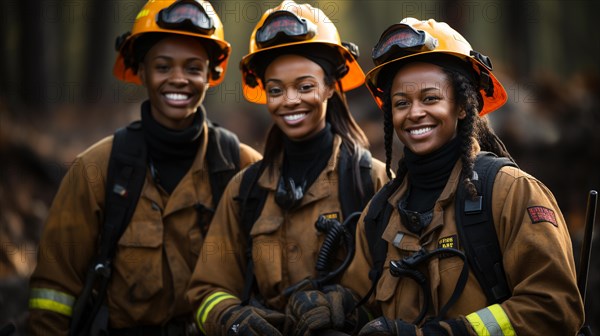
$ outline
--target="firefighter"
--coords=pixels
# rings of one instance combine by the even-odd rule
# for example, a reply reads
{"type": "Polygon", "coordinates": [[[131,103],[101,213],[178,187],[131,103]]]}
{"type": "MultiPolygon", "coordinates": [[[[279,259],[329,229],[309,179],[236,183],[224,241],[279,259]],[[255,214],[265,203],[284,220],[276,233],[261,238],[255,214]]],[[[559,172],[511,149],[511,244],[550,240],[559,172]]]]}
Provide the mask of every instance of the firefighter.
{"type": "MultiPolygon", "coordinates": [[[[274,122],[267,136],[263,160],[232,179],[215,214],[215,223],[208,232],[204,247],[206,251],[197,263],[187,296],[196,309],[198,326],[208,335],[281,335],[291,325],[284,315],[288,294],[296,284],[319,279],[315,261],[326,235],[315,228],[315,223],[320,216],[341,222],[350,217],[343,209],[345,200],[365,200],[354,210],[360,212],[370,197],[365,197],[369,187],[374,193],[388,180],[383,163],[371,157],[367,149],[367,139],[351,115],[344,92],[364,84],[364,75],[350,46],[341,42],[336,27],[320,9],[286,0],[276,7],[265,12],[250,36],[250,51],[241,61],[244,95],[248,101],[265,105],[274,122]],[[262,206],[248,205],[255,198],[243,196],[249,192],[244,182],[252,171],[256,171],[250,190],[262,190],[262,206]],[[355,193],[341,193],[340,189],[362,181],[355,193]],[[247,210],[258,210],[247,227],[247,210]],[[347,168],[352,173],[342,177],[346,170],[339,168],[345,163],[344,154],[348,157],[347,168]],[[368,174],[363,178],[365,167],[368,174]]],[[[336,253],[333,258],[344,258],[336,253]]]]}
{"type": "MultiPolygon", "coordinates": [[[[575,335],[583,322],[583,306],[578,292],[570,236],[563,216],[553,195],[540,181],[515,166],[506,148],[490,127],[485,115],[500,108],[507,100],[506,92],[493,73],[489,58],[473,50],[468,42],[445,22],[407,18],[387,28],[373,49],[374,68],[366,76],[367,87],[384,113],[384,132],[388,170],[390,169],[393,132],[404,145],[404,154],[398,164],[397,177],[380,192],[365,209],[358,224],[356,254],[337,293],[299,292],[289,300],[297,317],[315,315],[324,310],[342,310],[349,317],[356,314],[353,304],[340,305],[336,303],[364,298],[372,312],[381,314],[360,329],[360,335],[575,335]],[[474,231],[456,222],[466,223],[469,210],[476,217],[485,213],[490,196],[489,226],[477,223],[476,227],[489,229],[468,237],[461,233],[474,231]],[[506,162],[496,175],[486,176],[476,163],[482,160],[481,151],[493,152],[498,157],[490,160],[506,162]],[[489,193],[478,194],[478,181],[489,180],[494,183],[489,193]],[[498,244],[499,261],[491,264],[493,248],[492,244],[498,244]],[[382,228],[373,239],[369,238],[381,218],[382,228]],[[488,246],[477,245],[491,234],[488,246]],[[459,193],[465,193],[465,207],[459,201],[459,193]],[[491,277],[494,288],[484,285],[491,277]],[[383,209],[390,209],[387,216],[382,214],[383,209]],[[333,302],[332,297],[345,298],[333,302]],[[378,262],[383,270],[377,272],[378,262]],[[379,241],[384,248],[378,251],[379,241]]],[[[305,318],[303,331],[329,327],[333,321],[305,318]]]]}
{"type": "MultiPolygon", "coordinates": [[[[128,132],[141,132],[141,147],[147,151],[147,162],[143,163],[143,187],[131,219],[117,244],[107,291],[108,331],[109,335],[184,335],[193,324],[192,307],[184,297],[188,282],[199,255],[204,238],[204,229],[210,222],[210,210],[216,207],[211,173],[208,168],[214,158],[208,154],[217,143],[208,140],[212,133],[238,141],[232,133],[211,124],[202,105],[207,89],[223,81],[231,48],[224,38],[223,27],[211,4],[205,1],[148,1],[137,16],[130,33],[117,40],[118,54],[114,67],[114,75],[125,82],[143,84],[149,97],[141,105],[141,121],[130,125],[128,132]]],[[[132,197],[121,189],[105,187],[113,136],[109,136],[95,144],[79,155],[64,178],[55,198],[41,238],[37,266],[30,280],[30,298],[29,335],[67,335],[74,313],[74,306],[83,290],[87,271],[97,252],[106,212],[105,194],[119,192],[124,197],[132,197]]],[[[245,144],[236,143],[230,150],[239,154],[237,164],[232,154],[231,164],[242,168],[260,159],[260,154],[245,144]]],[[[227,181],[220,181],[224,188],[227,181]]]]}

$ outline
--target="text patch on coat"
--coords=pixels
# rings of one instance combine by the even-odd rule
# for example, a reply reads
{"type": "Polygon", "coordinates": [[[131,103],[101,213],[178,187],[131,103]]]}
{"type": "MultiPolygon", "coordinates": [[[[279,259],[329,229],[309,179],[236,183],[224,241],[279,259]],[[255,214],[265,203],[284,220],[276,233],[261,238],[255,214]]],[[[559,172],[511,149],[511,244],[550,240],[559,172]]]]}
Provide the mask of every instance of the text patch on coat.
{"type": "MultiPolygon", "coordinates": [[[[440,237],[438,240],[438,248],[446,248],[459,249],[459,244],[458,235],[454,234],[449,236],[444,237],[440,237]]],[[[453,256],[453,254],[447,253],[441,253],[439,256],[440,259],[448,258],[453,256]]]]}

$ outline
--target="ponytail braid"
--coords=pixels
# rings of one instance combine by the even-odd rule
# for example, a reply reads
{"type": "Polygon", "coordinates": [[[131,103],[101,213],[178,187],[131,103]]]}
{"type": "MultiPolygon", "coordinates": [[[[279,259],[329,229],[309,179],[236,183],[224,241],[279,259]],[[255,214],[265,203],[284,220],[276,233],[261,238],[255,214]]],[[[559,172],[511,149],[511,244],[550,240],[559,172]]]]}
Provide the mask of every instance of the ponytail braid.
{"type": "Polygon", "coordinates": [[[479,111],[480,97],[471,81],[461,73],[448,69],[444,68],[444,72],[448,75],[454,89],[455,94],[456,106],[465,111],[466,117],[458,122],[457,136],[461,137],[461,157],[463,173],[463,182],[469,194],[473,197],[477,196],[476,188],[471,180],[476,154],[473,150],[475,141],[477,141],[481,150],[491,152],[501,157],[506,157],[514,161],[503,143],[492,130],[489,125],[487,117],[479,117],[479,111]]]}

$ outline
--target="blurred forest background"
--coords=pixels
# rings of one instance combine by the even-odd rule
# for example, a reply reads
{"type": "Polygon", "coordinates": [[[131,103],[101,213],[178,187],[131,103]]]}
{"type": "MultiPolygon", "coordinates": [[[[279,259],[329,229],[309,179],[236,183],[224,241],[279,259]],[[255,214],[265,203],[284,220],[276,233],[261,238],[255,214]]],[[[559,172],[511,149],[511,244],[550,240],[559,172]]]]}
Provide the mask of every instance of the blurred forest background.
{"type": "MultiPolygon", "coordinates": [[[[38,240],[53,197],[60,180],[77,154],[116,129],[139,117],[139,105],[146,98],[145,89],[115,80],[112,75],[116,36],[130,30],[136,15],[145,0],[1,0],[0,9],[0,326],[7,322],[23,323],[27,303],[27,280],[35,266],[38,240]]],[[[600,40],[598,32],[599,1],[587,0],[492,1],[476,0],[414,1],[322,1],[307,1],[320,9],[337,25],[342,39],[356,43],[361,49],[360,63],[365,72],[372,68],[370,51],[385,28],[407,16],[445,21],[462,33],[475,49],[491,57],[496,75],[508,91],[509,103],[489,116],[493,126],[521,167],[538,178],[554,192],[568,222],[578,259],[588,190],[600,188],[600,174],[597,166],[600,161],[600,40]]],[[[241,57],[247,53],[250,33],[264,11],[277,5],[280,1],[211,1],[225,26],[225,37],[234,46],[225,82],[209,91],[205,102],[209,118],[236,132],[241,140],[261,150],[270,119],[264,106],[247,103],[241,93],[241,77],[237,67],[241,57]]],[[[353,113],[368,135],[375,158],[384,159],[381,114],[364,87],[348,93],[353,113]]],[[[595,242],[587,298],[600,297],[600,244],[595,242]]],[[[588,321],[600,323],[600,310],[597,306],[588,309],[588,321]]],[[[397,142],[394,162],[402,150],[397,142]]]]}

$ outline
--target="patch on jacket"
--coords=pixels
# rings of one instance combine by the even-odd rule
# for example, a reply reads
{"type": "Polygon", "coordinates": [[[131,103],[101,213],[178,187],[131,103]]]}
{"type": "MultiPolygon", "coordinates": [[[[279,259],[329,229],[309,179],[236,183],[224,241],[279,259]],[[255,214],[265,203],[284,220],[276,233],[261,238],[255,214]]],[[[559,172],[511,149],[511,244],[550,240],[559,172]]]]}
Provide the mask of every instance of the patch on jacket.
{"type": "Polygon", "coordinates": [[[330,212],[332,213],[327,213],[320,215],[330,220],[335,220],[339,221],[340,218],[339,213],[340,212],[330,212]]]}
{"type": "Polygon", "coordinates": [[[453,248],[458,249],[458,238],[457,234],[449,236],[440,238],[438,241],[438,248],[453,248]]]}
{"type": "MultiPolygon", "coordinates": [[[[459,244],[458,235],[456,234],[444,237],[439,238],[438,243],[438,248],[446,248],[459,249],[459,244]]],[[[454,254],[447,253],[443,253],[439,255],[440,260],[441,259],[446,258],[454,256],[454,254]]]]}
{"type": "Polygon", "coordinates": [[[533,207],[528,207],[527,210],[530,218],[533,224],[543,222],[548,222],[552,224],[557,227],[558,227],[554,211],[551,209],[540,206],[535,206],[533,207]]]}

